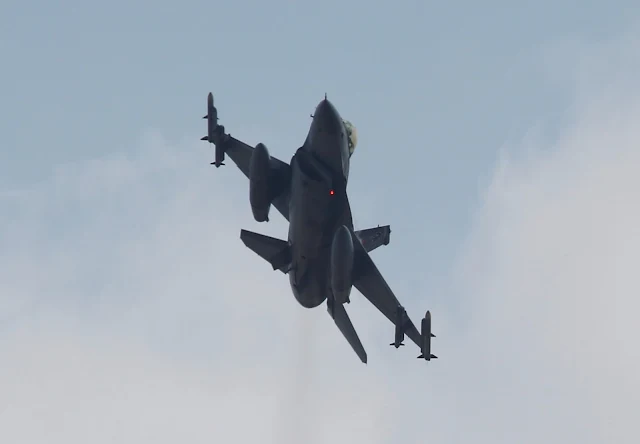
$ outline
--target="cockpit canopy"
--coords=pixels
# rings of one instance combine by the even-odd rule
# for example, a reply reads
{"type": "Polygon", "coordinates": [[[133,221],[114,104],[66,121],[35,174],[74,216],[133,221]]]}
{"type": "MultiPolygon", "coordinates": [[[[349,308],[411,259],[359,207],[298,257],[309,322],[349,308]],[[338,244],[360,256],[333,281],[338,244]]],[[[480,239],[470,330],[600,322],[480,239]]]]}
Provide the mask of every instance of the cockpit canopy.
{"type": "Polygon", "coordinates": [[[354,151],[357,145],[357,131],[354,125],[350,122],[346,120],[342,120],[345,127],[348,138],[348,146],[350,158],[354,151]]]}

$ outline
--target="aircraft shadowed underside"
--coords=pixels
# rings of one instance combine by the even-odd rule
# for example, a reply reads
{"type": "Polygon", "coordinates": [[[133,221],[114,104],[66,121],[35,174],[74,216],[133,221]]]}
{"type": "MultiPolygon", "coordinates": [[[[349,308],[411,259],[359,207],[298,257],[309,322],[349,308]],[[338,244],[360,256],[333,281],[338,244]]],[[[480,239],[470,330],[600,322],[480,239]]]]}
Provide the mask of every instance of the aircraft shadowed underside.
{"type": "Polygon", "coordinates": [[[207,106],[208,135],[200,139],[215,144],[215,160],[211,164],[220,167],[228,155],[249,180],[249,199],[254,218],[259,222],[267,222],[272,205],[290,223],[287,241],[241,229],[240,237],[244,244],[270,264],[272,268],[288,275],[293,294],[302,307],[313,308],[325,302],[329,313],[340,330],[362,362],[367,363],[367,355],[346,311],[344,304],[350,302],[351,288],[355,288],[395,325],[395,337],[392,346],[401,347],[406,334],[421,350],[420,357],[428,361],[437,357],[431,353],[431,315],[428,310],[421,323],[421,331],[417,329],[368,254],[379,246],[388,244],[391,231],[389,225],[355,231],[346,188],[349,174],[351,157],[357,144],[356,129],[347,121],[343,120],[334,106],[325,97],[316,108],[309,131],[302,146],[298,148],[288,164],[270,155],[265,145],[260,143],[252,147],[226,133],[224,126],[218,124],[217,110],[214,104],[213,95],[209,92],[207,106]]]}

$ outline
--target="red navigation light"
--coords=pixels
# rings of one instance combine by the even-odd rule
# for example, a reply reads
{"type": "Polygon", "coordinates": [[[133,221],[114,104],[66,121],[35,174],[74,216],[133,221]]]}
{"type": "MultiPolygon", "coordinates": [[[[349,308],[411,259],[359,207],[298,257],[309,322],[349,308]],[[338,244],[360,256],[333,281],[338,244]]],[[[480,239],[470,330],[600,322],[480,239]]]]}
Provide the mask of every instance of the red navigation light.
{"type": "Polygon", "coordinates": [[[332,188],[329,193],[331,194],[329,195],[334,195],[334,191],[332,188]]]}

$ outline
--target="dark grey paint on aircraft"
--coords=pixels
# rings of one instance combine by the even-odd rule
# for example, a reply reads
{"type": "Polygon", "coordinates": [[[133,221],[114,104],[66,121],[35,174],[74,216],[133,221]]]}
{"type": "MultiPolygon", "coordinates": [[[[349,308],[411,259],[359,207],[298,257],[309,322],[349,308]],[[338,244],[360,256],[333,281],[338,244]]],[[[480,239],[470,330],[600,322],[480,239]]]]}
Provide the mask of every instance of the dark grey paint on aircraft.
{"type": "Polygon", "coordinates": [[[273,205],[290,224],[287,241],[241,229],[241,238],[245,245],[271,264],[273,269],[288,274],[291,288],[296,299],[303,307],[314,308],[327,301],[327,310],[362,362],[367,362],[367,355],[343,305],[349,302],[351,288],[355,287],[396,326],[394,346],[399,347],[406,334],[420,348],[426,360],[436,357],[430,354],[431,318],[429,311],[423,320],[421,333],[416,328],[374,264],[369,254],[375,248],[389,243],[390,227],[386,226],[355,231],[347,191],[351,157],[354,146],[350,142],[346,124],[332,103],[325,98],[317,105],[305,142],[295,153],[289,164],[270,156],[266,146],[260,143],[254,148],[227,134],[219,123],[211,92],[208,97],[208,134],[201,139],[215,144],[215,160],[212,164],[221,167],[227,154],[249,180],[249,199],[254,217],[259,222],[268,222],[270,209],[273,205]]]}

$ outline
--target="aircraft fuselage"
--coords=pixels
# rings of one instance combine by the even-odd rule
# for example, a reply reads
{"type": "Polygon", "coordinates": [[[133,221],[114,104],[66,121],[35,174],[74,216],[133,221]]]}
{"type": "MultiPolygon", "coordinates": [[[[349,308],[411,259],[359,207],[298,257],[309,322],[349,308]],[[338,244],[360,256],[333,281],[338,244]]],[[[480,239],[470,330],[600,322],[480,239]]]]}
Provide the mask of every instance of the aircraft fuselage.
{"type": "Polygon", "coordinates": [[[288,237],[292,255],[292,266],[289,275],[290,284],[294,295],[299,303],[306,308],[316,307],[323,303],[331,293],[331,250],[334,233],[342,224],[353,229],[353,223],[346,190],[349,172],[349,154],[347,136],[341,117],[333,105],[325,99],[317,106],[307,138],[303,146],[298,149],[291,162],[292,173],[291,192],[289,204],[289,215],[290,221],[288,237]]]}

